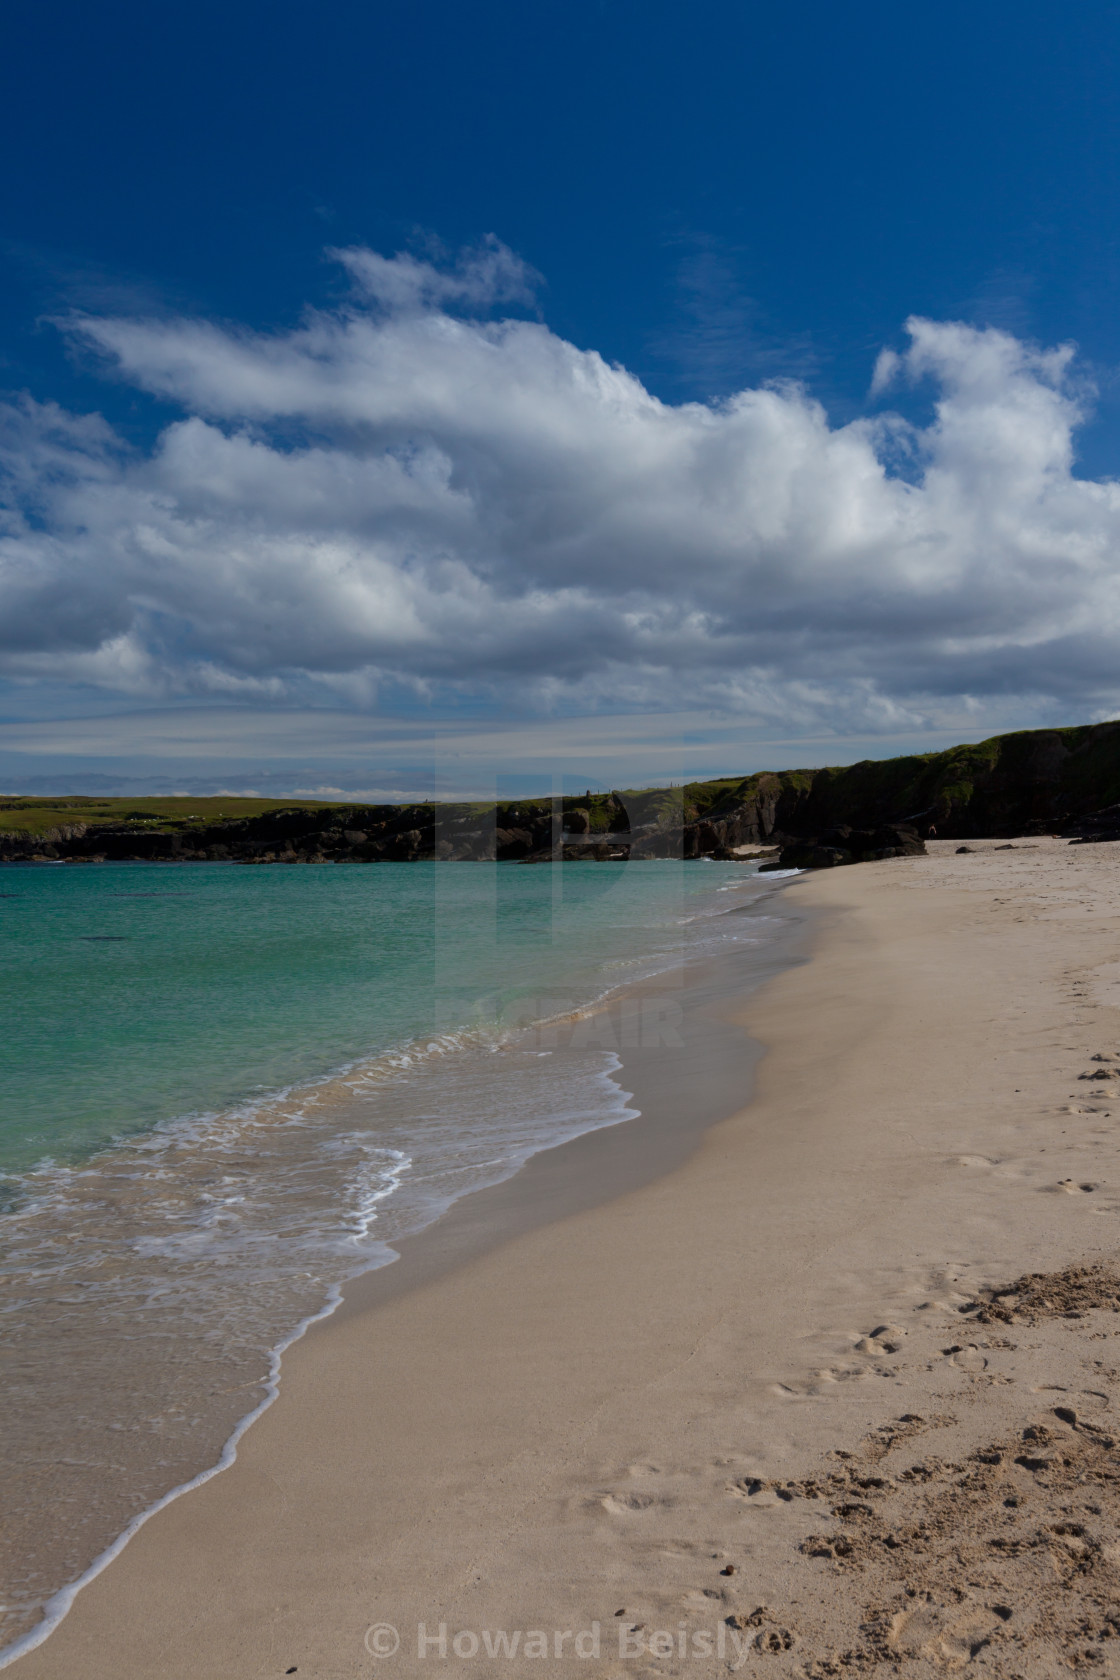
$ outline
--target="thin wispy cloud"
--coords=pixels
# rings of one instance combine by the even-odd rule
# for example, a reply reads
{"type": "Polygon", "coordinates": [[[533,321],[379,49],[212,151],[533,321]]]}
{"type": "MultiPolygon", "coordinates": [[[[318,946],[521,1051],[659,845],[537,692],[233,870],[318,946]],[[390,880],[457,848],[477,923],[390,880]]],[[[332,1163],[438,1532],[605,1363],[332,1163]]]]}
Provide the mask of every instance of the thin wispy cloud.
{"type": "Polygon", "coordinates": [[[708,397],[724,397],[746,385],[779,378],[807,381],[816,373],[820,361],[808,334],[780,337],[766,329],[759,305],[742,282],[736,257],[721,241],[708,236],[694,235],[681,239],[682,254],[676,269],[674,324],[651,338],[650,348],[658,359],[670,364],[688,385],[708,397]]]}

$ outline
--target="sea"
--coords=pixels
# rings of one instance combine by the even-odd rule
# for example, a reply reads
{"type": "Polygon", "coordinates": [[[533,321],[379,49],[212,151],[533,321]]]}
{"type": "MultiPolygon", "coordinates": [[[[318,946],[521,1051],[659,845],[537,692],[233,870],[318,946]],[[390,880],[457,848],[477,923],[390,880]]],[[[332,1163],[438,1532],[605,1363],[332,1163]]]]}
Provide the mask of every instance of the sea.
{"type": "Polygon", "coordinates": [[[535,1152],[636,1114],[625,1084],[625,1048],[603,1003],[637,983],[661,977],[671,1031],[672,994],[687,959],[777,937],[770,878],[741,863],[638,861],[632,863],[307,865],[133,864],[0,866],[0,1338],[6,1423],[0,1468],[5,1512],[0,1550],[0,1663],[35,1642],[65,1611],[74,1593],[153,1509],[230,1461],[240,1432],[275,1395],[285,1346],[336,1305],[346,1280],[395,1258],[394,1241],[429,1224],[459,1197],[509,1177],[535,1152]]]}

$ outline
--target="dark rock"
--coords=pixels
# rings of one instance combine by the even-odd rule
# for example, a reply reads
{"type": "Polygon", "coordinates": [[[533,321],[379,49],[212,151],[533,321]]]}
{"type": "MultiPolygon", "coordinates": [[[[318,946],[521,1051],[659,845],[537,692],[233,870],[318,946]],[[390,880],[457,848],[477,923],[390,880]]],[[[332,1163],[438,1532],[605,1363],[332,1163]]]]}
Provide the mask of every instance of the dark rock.
{"type": "Polygon", "coordinates": [[[1111,805],[1068,822],[1063,826],[1064,832],[1071,834],[1078,842],[1108,841],[1120,838],[1120,805],[1111,805]]]}
{"type": "Polygon", "coordinates": [[[860,828],[843,825],[823,831],[818,838],[818,844],[849,851],[855,859],[924,854],[924,843],[914,826],[903,824],[888,824],[870,828],[860,828]]]}
{"type": "Polygon", "coordinates": [[[836,846],[828,846],[807,842],[801,842],[784,848],[776,864],[763,865],[762,870],[783,869],[813,869],[846,865],[855,861],[851,852],[836,846]]]}
{"type": "Polygon", "coordinates": [[[500,861],[517,860],[526,857],[535,849],[533,832],[527,828],[505,828],[497,827],[495,833],[496,855],[500,861]]]}
{"type": "Polygon", "coordinates": [[[686,853],[683,828],[679,826],[662,828],[655,824],[638,829],[631,827],[631,859],[660,859],[679,858],[693,854],[686,853]]]}
{"type": "Polygon", "coordinates": [[[760,866],[763,872],[779,869],[814,869],[925,854],[925,845],[914,829],[906,825],[888,825],[874,829],[857,829],[846,825],[825,830],[818,838],[791,841],[783,847],[777,862],[760,866]]]}

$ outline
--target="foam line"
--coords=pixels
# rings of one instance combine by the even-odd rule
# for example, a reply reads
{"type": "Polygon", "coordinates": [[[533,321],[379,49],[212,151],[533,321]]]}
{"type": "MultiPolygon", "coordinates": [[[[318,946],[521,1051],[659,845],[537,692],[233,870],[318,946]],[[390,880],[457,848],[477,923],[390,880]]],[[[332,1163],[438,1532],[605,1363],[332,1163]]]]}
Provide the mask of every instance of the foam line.
{"type": "MultiPolygon", "coordinates": [[[[67,1615],[79,1593],[102,1573],[150,1518],[182,1496],[203,1485],[236,1462],[238,1442],[279,1396],[282,1357],[313,1325],[330,1317],[342,1302],[344,1285],[400,1257],[386,1242],[375,1257],[371,1256],[346,1278],[329,1286],[323,1307],[303,1318],[294,1331],[270,1349],[264,1396],[234,1427],[216,1462],[164,1494],[136,1516],[75,1580],[58,1589],[43,1605],[41,1622],[0,1651],[1,1670],[43,1643],[67,1615]]],[[[603,1051],[608,1064],[598,1076],[610,1090],[610,1099],[592,1113],[569,1117],[570,1125],[527,1149],[494,1160],[503,1170],[430,1205],[421,1229],[436,1222],[460,1197],[513,1177],[535,1155],[588,1133],[638,1117],[639,1111],[630,1106],[632,1097],[614,1077],[624,1065],[615,1051],[603,1051]]],[[[303,1084],[304,1092],[356,1074],[359,1088],[365,1083],[360,1073],[379,1063],[406,1067],[479,1040],[477,1030],[468,1029],[425,1042],[422,1050],[400,1047],[371,1058],[355,1059],[333,1073],[303,1084]]],[[[594,1013],[613,995],[642,978],[671,967],[691,953],[676,947],[647,955],[655,966],[614,981],[590,1001],[534,1024],[577,1018],[594,1013]]],[[[412,1162],[398,1150],[396,1169],[383,1185],[360,1200],[349,1235],[354,1242],[366,1238],[376,1218],[376,1206],[400,1187],[412,1162]]],[[[212,1123],[217,1117],[208,1115],[164,1123],[152,1129],[155,1136],[180,1130],[185,1124],[212,1123]]],[[[239,1106],[241,1115],[296,1095],[297,1086],[256,1102],[239,1106]]],[[[727,913],[722,907],[708,914],[714,922],[727,913]]],[[[771,872],[770,881],[799,871],[771,872]]],[[[752,871],[750,885],[760,886],[752,871]]]]}

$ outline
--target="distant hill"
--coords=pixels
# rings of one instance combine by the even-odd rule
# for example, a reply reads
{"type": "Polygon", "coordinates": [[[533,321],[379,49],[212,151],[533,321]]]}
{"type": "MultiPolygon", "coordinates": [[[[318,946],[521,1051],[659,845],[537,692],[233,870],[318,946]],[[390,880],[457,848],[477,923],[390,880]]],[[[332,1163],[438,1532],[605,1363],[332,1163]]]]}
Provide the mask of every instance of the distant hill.
{"type": "Polygon", "coordinates": [[[499,803],[377,805],[199,797],[113,800],[77,797],[0,799],[0,861],[125,859],[253,862],[412,861],[424,859],[528,861],[710,856],[813,837],[842,825],[869,829],[903,822],[945,838],[1007,837],[1040,832],[1110,832],[1110,807],[1120,805],[1120,721],[1059,729],[1015,732],[934,753],[860,762],[850,766],[768,771],[671,787],[499,803]]]}

